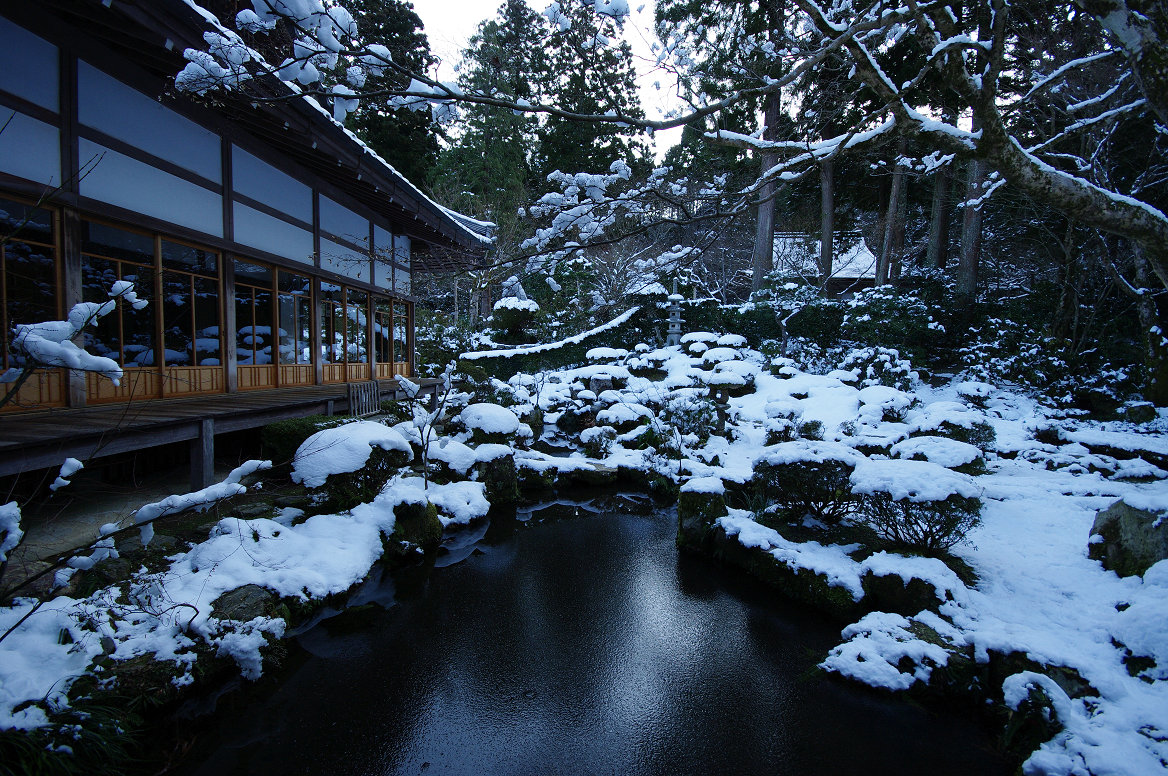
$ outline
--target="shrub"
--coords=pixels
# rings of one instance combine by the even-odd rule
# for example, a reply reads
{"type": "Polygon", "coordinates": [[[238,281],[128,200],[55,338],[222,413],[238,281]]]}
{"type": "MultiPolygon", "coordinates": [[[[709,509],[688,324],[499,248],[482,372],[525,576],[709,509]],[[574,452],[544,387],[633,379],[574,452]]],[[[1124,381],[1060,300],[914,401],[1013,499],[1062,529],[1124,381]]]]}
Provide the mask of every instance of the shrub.
{"type": "Polygon", "coordinates": [[[877,493],[863,498],[863,521],[885,539],[894,544],[928,555],[937,555],[945,552],[965,539],[968,533],[980,523],[981,501],[977,498],[950,495],[946,500],[919,502],[895,499],[887,493],[877,493]]]}
{"type": "Polygon", "coordinates": [[[261,432],[261,439],[263,455],[277,465],[289,464],[293,459],[297,450],[306,439],[318,431],[339,425],[350,419],[340,416],[312,415],[304,417],[278,421],[265,426],[261,432]]]}
{"type": "Polygon", "coordinates": [[[796,522],[810,516],[830,526],[836,525],[856,510],[858,503],[851,493],[850,477],[856,465],[864,457],[851,448],[834,443],[802,440],[776,445],[755,462],[755,485],[761,496],[771,503],[770,511],[783,521],[796,522]]]}
{"type": "Polygon", "coordinates": [[[717,425],[717,411],[713,400],[703,396],[681,394],[670,398],[666,403],[661,416],[663,423],[674,428],[684,436],[694,435],[698,438],[699,444],[706,444],[712,431],[717,425]]]}
{"type": "Polygon", "coordinates": [[[849,351],[840,364],[840,370],[856,372],[862,387],[881,385],[907,392],[920,377],[914,370],[910,361],[902,358],[898,350],[881,347],[864,347],[849,351]]]}
{"type": "Polygon", "coordinates": [[[946,330],[939,320],[942,311],[913,292],[898,291],[889,286],[881,286],[859,291],[852,299],[848,300],[839,331],[842,338],[870,345],[897,349],[919,360],[927,360],[938,352],[937,344],[946,330]]]}
{"type": "Polygon", "coordinates": [[[958,543],[980,522],[981,490],[971,477],[927,461],[897,460],[866,460],[856,467],[851,476],[851,489],[864,502],[861,521],[889,542],[924,554],[935,555],[945,552],[958,543]]]}

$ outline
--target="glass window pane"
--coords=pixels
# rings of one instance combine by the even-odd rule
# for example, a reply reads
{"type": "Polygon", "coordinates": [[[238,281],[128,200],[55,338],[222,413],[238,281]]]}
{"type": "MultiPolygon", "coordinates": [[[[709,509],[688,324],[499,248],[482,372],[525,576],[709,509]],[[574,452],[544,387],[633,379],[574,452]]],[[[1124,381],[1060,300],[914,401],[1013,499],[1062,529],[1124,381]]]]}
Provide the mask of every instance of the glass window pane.
{"type": "Polygon", "coordinates": [[[216,366],[221,364],[221,331],[219,309],[219,284],[216,279],[193,276],[192,281],[194,304],[195,332],[194,346],[195,350],[195,363],[201,366],[216,366]]]}
{"type": "MultiPolygon", "coordinates": [[[[56,266],[53,250],[40,245],[11,240],[2,249],[4,281],[6,294],[4,344],[6,350],[9,331],[14,325],[38,323],[58,319],[56,266]]],[[[25,359],[18,353],[9,353],[10,365],[19,366],[25,364],[25,359]]]]}
{"type": "Polygon", "coordinates": [[[164,268],[176,269],[213,277],[218,276],[217,254],[212,252],[195,247],[163,240],[161,241],[162,263],[164,268]]]}
{"type": "Polygon", "coordinates": [[[373,335],[373,344],[376,360],[382,363],[392,362],[392,304],[389,300],[381,299],[375,299],[373,335]]]}
{"type": "MultiPolygon", "coordinates": [[[[87,256],[82,257],[82,295],[84,301],[103,302],[108,299],[108,290],[118,279],[118,263],[111,260],[87,256]]],[[[121,310],[99,318],[96,324],[85,329],[84,338],[86,349],[92,354],[111,358],[121,363],[122,359],[120,324],[121,310]]]]}
{"type": "Polygon", "coordinates": [[[80,142],[80,157],[83,164],[90,159],[97,159],[96,164],[80,181],[80,194],[92,198],[218,237],[223,235],[223,214],[220,194],[176,176],[82,138],[80,142]]]}
{"type": "Polygon", "coordinates": [[[322,229],[336,236],[363,246],[367,245],[369,240],[369,221],[363,217],[326,197],[320,196],[320,221],[322,229]]]}
{"type": "Polygon", "coordinates": [[[320,242],[321,269],[361,281],[368,281],[370,270],[370,257],[365,253],[322,238],[320,242]]]}
{"type": "Polygon", "coordinates": [[[0,134],[0,171],[35,182],[53,186],[60,185],[62,181],[60,157],[60,143],[58,128],[21,113],[0,107],[0,126],[6,127],[0,134]]]}
{"type": "Polygon", "coordinates": [[[51,111],[58,112],[58,51],[55,46],[8,20],[0,16],[0,72],[4,75],[3,89],[51,111]]]}
{"type": "Polygon", "coordinates": [[[235,299],[236,329],[236,351],[237,363],[241,365],[251,365],[255,363],[253,328],[255,324],[254,295],[254,289],[237,284],[235,299]]]}
{"type": "Polygon", "coordinates": [[[164,363],[169,366],[188,366],[194,364],[193,304],[191,286],[191,276],[172,272],[164,272],[163,277],[161,302],[164,327],[164,363]]]}
{"type": "Polygon", "coordinates": [[[219,136],[144,94],[84,62],[78,61],[78,116],[81,123],[217,183],[221,182],[221,144],[219,136]]]}
{"type": "Polygon", "coordinates": [[[311,364],[311,354],[310,350],[312,317],[311,312],[311,282],[308,277],[286,272],[280,271],[277,278],[280,291],[279,298],[279,354],[280,364],[311,364]]]}
{"type": "Polygon", "coordinates": [[[271,288],[274,271],[272,268],[266,266],[245,261],[236,258],[233,263],[236,282],[267,288],[271,288]]]}
{"type": "Polygon", "coordinates": [[[311,225],[313,218],[312,191],[310,187],[236,146],[232,146],[232,178],[235,191],[311,225]]]}
{"type": "Polygon", "coordinates": [[[365,363],[368,359],[368,295],[363,292],[349,290],[347,297],[346,316],[347,329],[346,338],[346,360],[352,363],[365,363]]]}
{"type": "MultiPolygon", "coordinates": [[[[86,253],[153,266],[154,262],[154,240],[151,236],[121,229],[104,224],[85,221],[82,225],[82,251],[86,253]]],[[[136,289],[140,292],[144,289],[136,289]]]]}
{"type": "Polygon", "coordinates": [[[124,364],[128,366],[148,366],[156,364],[155,349],[155,316],[159,314],[153,288],[154,270],[123,262],[120,266],[121,279],[133,282],[135,286],[135,292],[139,298],[149,300],[148,306],[141,310],[134,310],[129,305],[119,304],[119,313],[124,344],[124,364]]]}
{"type": "Polygon", "coordinates": [[[237,202],[233,204],[234,220],[234,237],[237,242],[294,261],[312,264],[314,249],[312,232],[308,231],[237,202]]]}

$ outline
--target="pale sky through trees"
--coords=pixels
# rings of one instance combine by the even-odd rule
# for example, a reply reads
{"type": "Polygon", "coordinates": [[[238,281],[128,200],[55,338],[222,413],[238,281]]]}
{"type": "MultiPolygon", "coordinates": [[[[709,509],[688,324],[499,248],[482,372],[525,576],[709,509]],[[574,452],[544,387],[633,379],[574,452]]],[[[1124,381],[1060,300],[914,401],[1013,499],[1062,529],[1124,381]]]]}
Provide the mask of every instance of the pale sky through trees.
{"type": "MultiPolygon", "coordinates": [[[[439,73],[441,80],[455,80],[454,69],[467,42],[481,21],[495,15],[502,0],[413,0],[415,10],[423,21],[432,52],[443,60],[439,73]]],[[[670,108],[680,104],[676,99],[670,99],[675,92],[674,82],[669,73],[654,69],[656,56],[651,52],[654,0],[630,2],[633,11],[632,18],[626,25],[625,36],[633,47],[640,99],[647,116],[657,118],[670,108]],[[659,81],[661,90],[655,88],[654,83],[659,81]]],[[[681,129],[657,133],[655,141],[655,152],[658,159],[680,139],[681,129]]],[[[529,6],[540,13],[547,5],[548,0],[528,0],[529,6]]]]}

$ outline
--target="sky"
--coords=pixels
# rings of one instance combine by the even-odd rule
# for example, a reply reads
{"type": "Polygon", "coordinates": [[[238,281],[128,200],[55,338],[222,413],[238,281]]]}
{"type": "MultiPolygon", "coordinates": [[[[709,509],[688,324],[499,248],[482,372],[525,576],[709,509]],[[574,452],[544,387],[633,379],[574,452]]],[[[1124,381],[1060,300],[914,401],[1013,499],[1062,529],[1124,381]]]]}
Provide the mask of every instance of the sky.
{"type": "MultiPolygon", "coordinates": [[[[481,21],[494,16],[502,0],[413,0],[414,8],[423,22],[432,52],[443,60],[439,73],[441,80],[455,80],[454,65],[459,61],[461,52],[481,21]]],[[[634,10],[632,18],[626,25],[626,37],[633,48],[641,102],[648,118],[660,118],[664,111],[677,107],[677,101],[670,98],[672,82],[666,72],[654,71],[656,57],[651,51],[651,44],[655,40],[652,30],[654,0],[639,0],[629,3],[634,10]],[[653,86],[657,81],[661,84],[660,91],[653,86]]],[[[655,140],[655,152],[658,159],[681,138],[681,129],[657,133],[655,140]]],[[[528,0],[528,4],[537,11],[541,11],[547,6],[547,0],[528,0]]]]}

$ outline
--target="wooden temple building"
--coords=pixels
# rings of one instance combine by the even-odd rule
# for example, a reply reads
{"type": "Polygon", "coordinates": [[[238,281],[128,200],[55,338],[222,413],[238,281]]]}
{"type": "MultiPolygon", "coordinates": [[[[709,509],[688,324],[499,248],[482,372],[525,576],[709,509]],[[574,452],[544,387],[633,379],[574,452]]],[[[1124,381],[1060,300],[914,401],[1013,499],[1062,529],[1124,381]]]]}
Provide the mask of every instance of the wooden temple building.
{"type": "Polygon", "coordinates": [[[10,345],[14,325],[61,319],[80,301],[104,302],[115,281],[130,281],[147,306],[139,311],[124,302],[83,334],[87,351],[117,360],[125,372],[119,386],[94,373],[40,368],[0,411],[0,477],[55,466],[67,456],[87,459],[179,441],[191,441],[193,485],[209,482],[214,435],[320,411],[347,411],[355,396],[378,399],[395,391],[394,375],[414,375],[414,273],[469,266],[482,259],[491,241],[485,225],[457,215],[427,197],[334,120],[327,110],[302,95],[256,105],[233,94],[199,102],[174,91],[186,48],[201,48],[213,23],[185,0],[5,0],[0,6],[0,298],[0,372],[23,366],[22,353],[10,345]]]}

